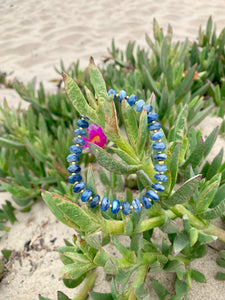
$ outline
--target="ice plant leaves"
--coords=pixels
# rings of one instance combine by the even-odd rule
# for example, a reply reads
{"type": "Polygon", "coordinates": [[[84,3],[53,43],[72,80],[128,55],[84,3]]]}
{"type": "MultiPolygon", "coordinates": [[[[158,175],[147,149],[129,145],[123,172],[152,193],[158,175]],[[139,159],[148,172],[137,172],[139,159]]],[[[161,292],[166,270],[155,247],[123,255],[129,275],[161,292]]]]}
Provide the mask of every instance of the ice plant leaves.
{"type": "Polygon", "coordinates": [[[189,201],[198,185],[202,177],[201,175],[196,175],[196,176],[192,178],[187,181],[171,196],[165,202],[166,205],[172,206],[178,204],[183,204],[189,201]]]}

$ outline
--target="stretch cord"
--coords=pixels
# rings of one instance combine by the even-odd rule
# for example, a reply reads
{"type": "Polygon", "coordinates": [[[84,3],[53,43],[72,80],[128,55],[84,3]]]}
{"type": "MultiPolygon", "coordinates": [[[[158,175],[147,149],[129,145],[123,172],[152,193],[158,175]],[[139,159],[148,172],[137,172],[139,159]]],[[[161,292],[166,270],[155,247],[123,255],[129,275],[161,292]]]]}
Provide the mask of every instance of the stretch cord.
{"type": "Polygon", "coordinates": [[[110,208],[113,214],[115,214],[121,210],[124,215],[128,215],[133,211],[136,213],[141,213],[142,208],[149,209],[152,207],[152,203],[159,200],[158,192],[163,192],[166,188],[161,184],[169,179],[163,173],[168,170],[164,163],[167,157],[167,155],[163,152],[167,146],[162,142],[163,132],[160,130],[161,124],[157,122],[159,114],[152,112],[152,105],[146,105],[144,100],[138,100],[136,95],[127,96],[126,92],[122,89],[117,95],[114,89],[109,89],[108,95],[114,94],[114,99],[121,103],[125,99],[130,106],[134,106],[135,111],[140,112],[144,109],[147,113],[148,129],[153,132],[150,136],[150,139],[154,142],[152,146],[153,149],[156,153],[153,158],[157,163],[154,167],[155,171],[157,172],[154,177],[156,181],[152,185],[152,190],[148,190],[145,195],[141,197],[140,202],[138,198],[133,200],[131,205],[128,201],[121,202],[117,199],[113,200],[111,204],[110,201],[107,197],[103,197],[101,201],[99,194],[95,195],[92,190],[86,188],[86,184],[79,173],[82,169],[78,164],[80,160],[80,155],[82,152],[82,148],[85,144],[83,137],[87,135],[86,129],[89,127],[88,118],[82,115],[80,120],[77,121],[78,128],[74,131],[75,136],[74,143],[70,148],[70,153],[67,158],[67,160],[70,164],[67,171],[71,174],[68,179],[69,183],[73,184],[73,193],[80,193],[80,197],[83,202],[90,201],[90,207],[94,208],[99,205],[102,211],[106,211],[110,208]]]}

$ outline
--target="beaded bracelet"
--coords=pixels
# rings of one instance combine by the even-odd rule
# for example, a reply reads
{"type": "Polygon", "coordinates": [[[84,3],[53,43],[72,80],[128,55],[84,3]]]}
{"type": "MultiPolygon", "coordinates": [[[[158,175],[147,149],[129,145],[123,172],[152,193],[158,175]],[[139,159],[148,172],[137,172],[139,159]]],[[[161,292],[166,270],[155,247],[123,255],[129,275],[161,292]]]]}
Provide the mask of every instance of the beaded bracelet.
{"type": "Polygon", "coordinates": [[[123,215],[129,215],[132,210],[136,213],[140,213],[142,208],[150,209],[152,205],[152,201],[158,201],[159,197],[158,192],[163,192],[166,188],[161,184],[167,181],[167,176],[163,173],[168,170],[164,163],[167,157],[166,153],[162,153],[166,147],[162,141],[163,133],[160,129],[161,128],[161,124],[157,122],[159,114],[152,112],[152,105],[145,105],[145,100],[138,100],[136,95],[127,96],[126,92],[122,89],[117,95],[114,89],[109,89],[108,95],[114,94],[114,100],[117,99],[120,103],[126,99],[129,105],[134,107],[137,112],[141,112],[143,109],[147,111],[148,129],[153,132],[149,138],[154,142],[152,146],[153,150],[157,152],[153,158],[159,163],[154,166],[155,171],[157,172],[154,177],[157,182],[153,183],[152,186],[153,190],[148,190],[145,196],[142,196],[141,200],[136,199],[132,200],[132,206],[128,201],[124,201],[121,206],[120,200],[115,199],[111,204],[109,199],[105,196],[101,201],[99,195],[94,195],[92,190],[86,188],[86,183],[82,181],[82,176],[78,174],[81,170],[81,167],[77,164],[81,158],[79,156],[82,152],[82,147],[86,143],[82,137],[86,136],[86,129],[89,127],[88,118],[82,115],[80,120],[77,121],[78,128],[74,131],[75,136],[74,143],[70,148],[70,155],[68,155],[67,160],[70,164],[68,170],[71,175],[68,179],[69,183],[73,184],[73,192],[81,194],[80,198],[84,202],[90,201],[90,207],[94,208],[99,205],[102,211],[106,211],[110,208],[113,214],[115,214],[122,210],[123,215]]]}

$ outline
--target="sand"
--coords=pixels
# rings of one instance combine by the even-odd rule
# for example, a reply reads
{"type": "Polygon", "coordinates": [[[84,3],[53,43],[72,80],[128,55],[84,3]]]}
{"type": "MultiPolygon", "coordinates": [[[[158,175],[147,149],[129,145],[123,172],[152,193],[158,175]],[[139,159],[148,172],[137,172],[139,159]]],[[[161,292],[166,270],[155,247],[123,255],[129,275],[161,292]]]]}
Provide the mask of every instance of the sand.
{"type": "MultiPolygon", "coordinates": [[[[225,8],[224,1],[220,0],[183,1],[167,0],[159,2],[155,1],[120,1],[116,0],[112,1],[101,0],[97,1],[64,1],[55,0],[49,1],[19,0],[0,0],[0,71],[10,73],[9,79],[16,77],[26,83],[36,76],[38,81],[42,80],[47,90],[52,92],[56,86],[48,80],[59,77],[54,70],[54,66],[58,66],[61,58],[67,68],[71,62],[79,60],[82,68],[87,67],[90,55],[94,57],[97,64],[101,65],[104,57],[108,55],[107,48],[111,47],[111,39],[115,37],[116,45],[123,49],[129,41],[135,40],[137,44],[146,47],[145,32],[152,36],[153,18],[156,18],[162,28],[166,29],[169,23],[173,27],[174,41],[187,38],[194,41],[197,36],[197,30],[200,25],[204,27],[210,14],[216,23],[218,33],[225,25],[225,8]]],[[[8,233],[4,233],[0,245],[0,249],[11,249],[15,251],[8,265],[9,272],[0,283],[0,300],[29,300],[38,299],[38,293],[53,300],[57,299],[56,293],[57,289],[63,291],[72,298],[76,290],[69,290],[58,279],[62,264],[56,251],[57,248],[63,245],[63,239],[71,239],[73,231],[57,221],[43,202],[39,202],[32,207],[31,213],[17,213],[18,222],[14,225],[8,233]],[[28,241],[32,242],[32,247],[28,247],[28,241]]],[[[194,283],[188,299],[194,300],[207,299],[224,300],[225,283],[217,281],[213,278],[219,267],[214,263],[218,253],[209,247],[206,257],[193,263],[193,267],[203,272],[206,276],[207,280],[206,284],[194,283]]],[[[28,103],[23,102],[14,90],[0,88],[0,104],[5,97],[11,106],[16,106],[21,101],[26,108],[28,103]]],[[[216,125],[220,125],[221,119],[214,117],[208,117],[199,126],[206,137],[216,125]]],[[[109,283],[103,280],[103,273],[99,269],[99,275],[95,287],[95,291],[109,291],[109,283]]],[[[217,143],[210,154],[209,160],[211,161],[219,151],[221,147],[225,148],[223,138],[218,138],[217,143]]],[[[1,203],[12,197],[7,193],[1,193],[0,198],[1,203]]],[[[171,284],[170,277],[162,276],[162,280],[168,288],[171,284]]],[[[152,289],[150,299],[158,299],[152,289]]],[[[222,248],[220,243],[217,247],[222,248]]]]}

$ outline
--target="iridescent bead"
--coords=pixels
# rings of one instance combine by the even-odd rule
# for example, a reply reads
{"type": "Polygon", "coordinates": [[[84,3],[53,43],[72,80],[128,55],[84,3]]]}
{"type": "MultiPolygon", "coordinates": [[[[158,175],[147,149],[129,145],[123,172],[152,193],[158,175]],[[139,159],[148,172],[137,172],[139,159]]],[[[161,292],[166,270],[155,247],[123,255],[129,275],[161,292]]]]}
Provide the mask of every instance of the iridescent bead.
{"type": "Polygon", "coordinates": [[[80,155],[82,152],[82,148],[76,145],[72,145],[71,147],[70,145],[70,152],[72,153],[76,153],[74,154],[80,155]]]}
{"type": "Polygon", "coordinates": [[[101,210],[103,211],[107,211],[109,208],[110,204],[110,200],[106,197],[104,197],[101,202],[101,210]]]}
{"type": "Polygon", "coordinates": [[[160,192],[164,192],[165,188],[164,186],[158,183],[153,183],[152,186],[152,188],[160,192]]]}
{"type": "Polygon", "coordinates": [[[137,96],[133,94],[128,98],[128,100],[127,101],[130,106],[133,106],[134,104],[137,100],[137,96]]]}
{"type": "Polygon", "coordinates": [[[72,173],[76,173],[80,172],[81,169],[79,165],[73,164],[72,164],[67,168],[68,172],[72,173]]]}
{"type": "Polygon", "coordinates": [[[92,196],[93,193],[92,190],[88,189],[84,191],[81,195],[81,199],[84,203],[85,202],[92,196]]]}
{"type": "Polygon", "coordinates": [[[124,201],[122,204],[122,213],[126,215],[129,215],[131,209],[130,208],[130,203],[128,201],[124,201]]]}
{"type": "Polygon", "coordinates": [[[91,208],[95,208],[98,204],[100,200],[100,196],[99,195],[95,195],[91,201],[90,200],[90,204],[91,208]]]}
{"type": "Polygon", "coordinates": [[[161,151],[165,150],[166,147],[164,143],[162,142],[157,142],[152,145],[153,150],[157,151],[161,151]]]}
{"type": "Polygon", "coordinates": [[[77,124],[78,127],[87,128],[89,127],[89,123],[85,120],[79,120],[78,119],[77,124]]]}
{"type": "Polygon", "coordinates": [[[161,128],[161,124],[157,122],[153,122],[155,123],[150,123],[148,127],[149,130],[151,131],[155,130],[159,130],[161,128]]]}
{"type": "Polygon", "coordinates": [[[126,93],[124,90],[121,90],[119,93],[118,98],[118,102],[122,102],[123,99],[125,99],[127,94],[126,93]]]}
{"type": "Polygon", "coordinates": [[[143,107],[144,111],[145,109],[147,113],[150,113],[152,110],[154,108],[150,105],[146,105],[143,107]]]}
{"type": "Polygon", "coordinates": [[[85,140],[81,137],[77,137],[73,140],[74,144],[78,144],[82,146],[85,144],[85,140]]]}
{"type": "Polygon", "coordinates": [[[154,167],[155,171],[158,172],[166,172],[167,170],[167,166],[166,165],[162,165],[156,164],[154,167]]]}
{"type": "Polygon", "coordinates": [[[84,182],[81,182],[77,183],[77,184],[73,186],[73,192],[76,193],[80,192],[81,190],[85,189],[86,185],[86,183],[84,182]]]}
{"type": "Polygon", "coordinates": [[[81,129],[75,129],[74,132],[75,136],[79,136],[78,135],[82,136],[86,136],[87,134],[85,130],[81,129]]]}
{"type": "Polygon", "coordinates": [[[112,206],[111,210],[113,214],[115,214],[119,212],[120,208],[120,201],[116,199],[117,200],[113,200],[112,205],[112,206]]]}
{"type": "Polygon", "coordinates": [[[146,193],[147,196],[151,199],[155,201],[158,201],[159,199],[159,197],[157,193],[156,193],[152,190],[148,190],[146,193]]]}
{"type": "Polygon", "coordinates": [[[141,99],[142,100],[138,100],[135,105],[135,109],[137,112],[141,112],[142,111],[145,104],[145,101],[141,99]]]}
{"type": "Polygon", "coordinates": [[[157,174],[159,173],[155,174],[154,178],[158,181],[162,182],[166,182],[168,179],[168,177],[167,176],[163,174],[157,174]]]}
{"type": "Polygon", "coordinates": [[[164,134],[163,133],[162,131],[157,131],[159,132],[156,132],[152,134],[151,134],[150,138],[152,141],[156,141],[162,138],[164,134]]]}
{"type": "Polygon", "coordinates": [[[155,154],[153,158],[155,159],[153,160],[166,160],[167,156],[165,153],[157,153],[159,154],[155,154]]]}
{"type": "Polygon", "coordinates": [[[150,113],[147,115],[148,123],[149,123],[153,121],[157,121],[158,119],[158,114],[156,113],[150,113]]]}
{"type": "Polygon", "coordinates": [[[114,96],[114,100],[116,97],[116,91],[114,89],[110,89],[108,92],[108,96],[110,96],[112,93],[114,96]]]}
{"type": "Polygon", "coordinates": [[[80,158],[78,155],[74,154],[71,154],[66,157],[68,158],[66,158],[69,163],[75,162],[79,162],[80,158]]]}
{"type": "Polygon", "coordinates": [[[147,197],[143,196],[141,199],[141,201],[143,205],[146,209],[150,209],[151,207],[152,206],[150,201],[147,197]]]}
{"type": "Polygon", "coordinates": [[[141,212],[141,205],[139,200],[138,199],[134,199],[132,202],[134,212],[139,213],[141,212]]]}
{"type": "Polygon", "coordinates": [[[82,178],[80,174],[74,174],[68,177],[68,182],[72,184],[74,184],[77,180],[78,182],[82,180],[82,178]]]}

